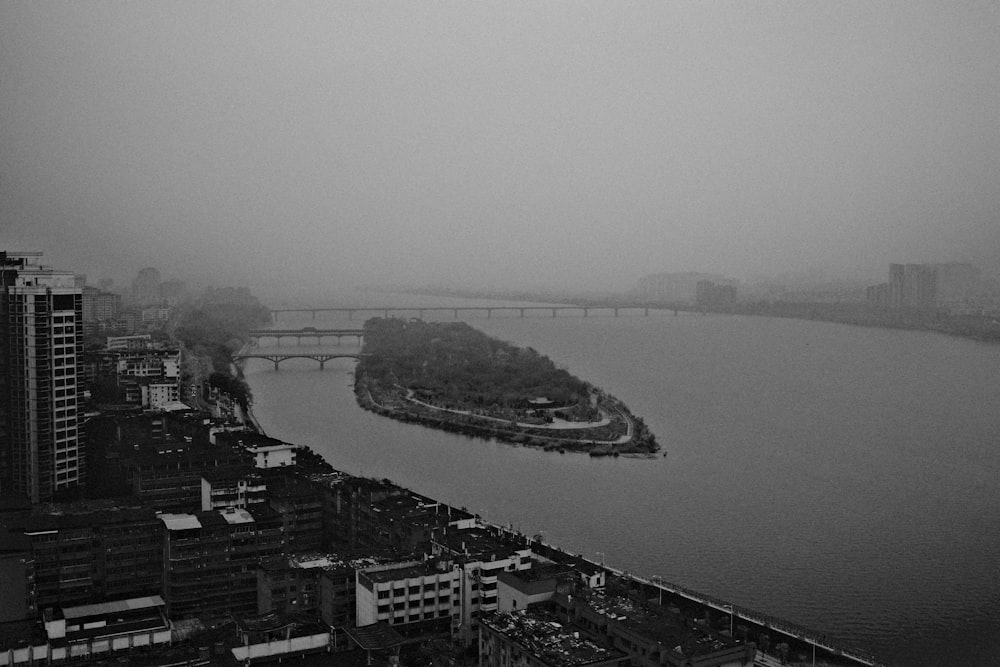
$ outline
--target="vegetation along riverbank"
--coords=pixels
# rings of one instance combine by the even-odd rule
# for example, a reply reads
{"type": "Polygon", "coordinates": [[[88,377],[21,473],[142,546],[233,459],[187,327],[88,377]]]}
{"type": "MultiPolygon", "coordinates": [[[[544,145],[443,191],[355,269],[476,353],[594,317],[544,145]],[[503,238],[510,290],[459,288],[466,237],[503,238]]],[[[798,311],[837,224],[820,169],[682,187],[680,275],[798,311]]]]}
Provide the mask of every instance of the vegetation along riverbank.
{"type": "Polygon", "coordinates": [[[588,452],[592,455],[652,455],[660,449],[652,432],[620,400],[559,368],[550,359],[531,348],[523,348],[492,338],[462,322],[434,323],[412,320],[373,318],[365,323],[362,357],[356,369],[355,392],[360,406],[385,416],[438,429],[556,451],[588,452]]]}

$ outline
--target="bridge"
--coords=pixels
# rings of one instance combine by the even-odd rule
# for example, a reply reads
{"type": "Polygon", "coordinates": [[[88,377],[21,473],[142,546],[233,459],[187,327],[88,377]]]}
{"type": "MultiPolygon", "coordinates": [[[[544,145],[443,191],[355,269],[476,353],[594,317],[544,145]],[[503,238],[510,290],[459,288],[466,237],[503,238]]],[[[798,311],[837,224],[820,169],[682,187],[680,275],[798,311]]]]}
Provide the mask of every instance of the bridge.
{"type": "Polygon", "coordinates": [[[325,337],[335,337],[339,345],[341,337],[356,337],[359,345],[362,341],[364,333],[362,329],[318,329],[311,326],[300,329],[257,329],[248,331],[248,342],[231,357],[237,365],[248,359],[263,359],[273,362],[275,370],[279,370],[280,362],[290,359],[301,358],[319,361],[321,371],[325,368],[325,362],[340,358],[360,359],[364,354],[357,352],[337,352],[297,350],[289,347],[287,352],[271,348],[259,348],[260,339],[272,338],[280,345],[281,338],[295,338],[300,346],[303,338],[315,338],[317,346],[325,337]]]}
{"type": "Polygon", "coordinates": [[[355,313],[379,314],[387,318],[392,314],[396,315],[406,313],[414,314],[423,320],[425,313],[434,312],[451,313],[454,319],[458,319],[460,313],[484,314],[488,320],[496,312],[515,313],[521,318],[538,311],[548,312],[554,319],[559,313],[572,312],[587,317],[593,312],[604,312],[617,317],[624,313],[632,314],[641,312],[643,316],[648,316],[651,309],[670,309],[676,314],[678,310],[688,310],[691,306],[654,306],[643,304],[614,304],[608,305],[508,306],[497,305],[441,306],[428,307],[414,306],[372,307],[311,307],[270,309],[276,323],[280,313],[310,313],[314,321],[317,313],[346,313],[349,320],[353,320],[355,313]]]}
{"type": "Polygon", "coordinates": [[[281,338],[295,338],[300,345],[303,338],[315,338],[318,346],[324,337],[335,337],[339,343],[342,337],[355,337],[360,345],[364,332],[360,329],[319,329],[311,327],[307,327],[300,329],[259,329],[247,331],[250,345],[257,345],[262,338],[273,338],[280,343],[281,338]]]}
{"type": "Polygon", "coordinates": [[[282,353],[270,351],[246,351],[242,350],[233,355],[234,362],[240,363],[247,359],[264,359],[273,362],[275,371],[279,370],[279,366],[280,362],[290,359],[300,358],[311,359],[319,362],[320,366],[320,370],[323,370],[327,361],[340,358],[360,359],[363,355],[359,353],[320,353],[298,352],[291,351],[287,353],[282,353]]]}

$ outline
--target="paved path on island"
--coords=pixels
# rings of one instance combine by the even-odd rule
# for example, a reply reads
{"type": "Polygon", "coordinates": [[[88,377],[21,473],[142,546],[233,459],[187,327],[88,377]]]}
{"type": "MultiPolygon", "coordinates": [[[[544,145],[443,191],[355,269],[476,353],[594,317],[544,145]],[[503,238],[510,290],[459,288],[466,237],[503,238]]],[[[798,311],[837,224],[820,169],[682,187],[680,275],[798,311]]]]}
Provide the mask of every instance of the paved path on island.
{"type": "MultiPolygon", "coordinates": [[[[588,422],[569,422],[561,419],[556,423],[539,425],[519,422],[514,422],[518,426],[524,428],[555,430],[578,430],[601,427],[610,423],[611,419],[603,409],[599,407],[603,416],[600,421],[588,422]]],[[[493,421],[505,424],[510,424],[511,420],[474,414],[470,411],[443,408],[412,398],[413,390],[407,389],[406,400],[429,409],[433,410],[474,417],[478,419],[493,421]]],[[[632,438],[633,430],[633,423],[625,414],[618,410],[619,414],[625,421],[627,428],[627,433],[614,440],[576,440],[580,442],[590,444],[621,444],[629,442],[632,438]]]]}

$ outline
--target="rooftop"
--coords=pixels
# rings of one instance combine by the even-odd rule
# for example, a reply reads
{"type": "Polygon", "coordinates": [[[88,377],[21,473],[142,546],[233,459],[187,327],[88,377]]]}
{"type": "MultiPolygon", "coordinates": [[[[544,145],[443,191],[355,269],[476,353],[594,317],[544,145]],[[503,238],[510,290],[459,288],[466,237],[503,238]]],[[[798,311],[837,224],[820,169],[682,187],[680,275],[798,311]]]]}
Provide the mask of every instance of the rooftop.
{"type": "Polygon", "coordinates": [[[161,514],[159,517],[164,524],[167,530],[185,530],[201,528],[201,524],[196,516],[189,514],[161,514]]]}
{"type": "Polygon", "coordinates": [[[382,583],[447,573],[452,569],[439,567],[440,560],[428,560],[430,561],[418,562],[407,561],[400,563],[394,563],[382,565],[378,565],[361,570],[364,575],[374,582],[382,583]]]}
{"type": "Polygon", "coordinates": [[[554,667],[565,667],[580,666],[602,661],[626,658],[625,654],[615,649],[603,647],[589,640],[580,637],[579,633],[568,630],[552,616],[538,612],[520,611],[501,613],[485,612],[480,620],[483,625],[515,642],[543,662],[554,667]]]}
{"type": "Polygon", "coordinates": [[[219,513],[226,522],[231,525],[249,523],[253,523],[255,520],[253,516],[245,509],[234,508],[230,507],[219,511],[219,513]]]}
{"type": "Polygon", "coordinates": [[[438,544],[453,555],[466,557],[470,560],[490,561],[510,557],[520,550],[508,541],[502,539],[491,531],[479,527],[460,530],[451,530],[436,540],[438,544]]]}
{"type": "Polygon", "coordinates": [[[159,595],[145,597],[68,607],[62,609],[63,615],[67,620],[92,616],[118,613],[126,611],[133,611],[166,606],[163,600],[159,595]]]}
{"type": "Polygon", "coordinates": [[[639,606],[628,599],[618,596],[609,596],[598,593],[584,595],[587,604],[592,610],[622,624],[628,629],[637,634],[682,654],[688,656],[710,653],[732,646],[735,642],[695,624],[686,622],[679,616],[666,610],[639,606]]]}
{"type": "Polygon", "coordinates": [[[252,478],[259,478],[259,473],[255,468],[244,465],[233,465],[208,469],[202,472],[201,476],[206,480],[213,483],[235,482],[252,478]]]}

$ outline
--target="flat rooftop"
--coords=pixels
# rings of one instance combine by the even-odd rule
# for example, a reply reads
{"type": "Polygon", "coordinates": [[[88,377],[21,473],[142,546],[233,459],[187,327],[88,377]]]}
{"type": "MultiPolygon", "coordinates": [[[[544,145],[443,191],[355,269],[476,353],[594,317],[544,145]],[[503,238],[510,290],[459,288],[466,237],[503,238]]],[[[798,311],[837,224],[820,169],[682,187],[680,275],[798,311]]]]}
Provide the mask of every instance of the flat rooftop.
{"type": "Polygon", "coordinates": [[[568,667],[581,666],[602,661],[627,658],[626,654],[615,649],[603,647],[587,639],[581,638],[578,633],[566,628],[552,616],[546,614],[523,610],[509,613],[484,613],[480,621],[483,625],[517,643],[539,660],[553,667],[568,667]]]}
{"type": "Polygon", "coordinates": [[[642,608],[626,598],[596,594],[586,595],[586,603],[592,610],[620,623],[632,631],[675,651],[678,647],[685,656],[696,656],[721,650],[733,646],[736,641],[711,632],[700,626],[686,622],[676,615],[666,610],[655,610],[642,608]]]}
{"type": "Polygon", "coordinates": [[[519,550],[517,546],[508,541],[503,540],[489,530],[477,527],[459,530],[453,530],[434,540],[453,554],[471,559],[486,560],[491,560],[491,557],[504,558],[511,556],[519,550]]]}
{"type": "Polygon", "coordinates": [[[64,607],[62,611],[64,618],[68,620],[93,616],[121,613],[153,608],[161,608],[166,605],[160,595],[151,596],[69,607],[64,607]]]}
{"type": "Polygon", "coordinates": [[[247,510],[238,508],[227,508],[224,510],[220,510],[219,513],[226,522],[231,525],[249,523],[253,523],[255,520],[253,516],[247,510]]]}
{"type": "Polygon", "coordinates": [[[437,566],[439,561],[430,560],[424,562],[408,564],[402,563],[399,567],[383,566],[378,566],[374,569],[364,569],[360,572],[374,582],[379,583],[450,573],[452,568],[441,569],[437,566]]]}

